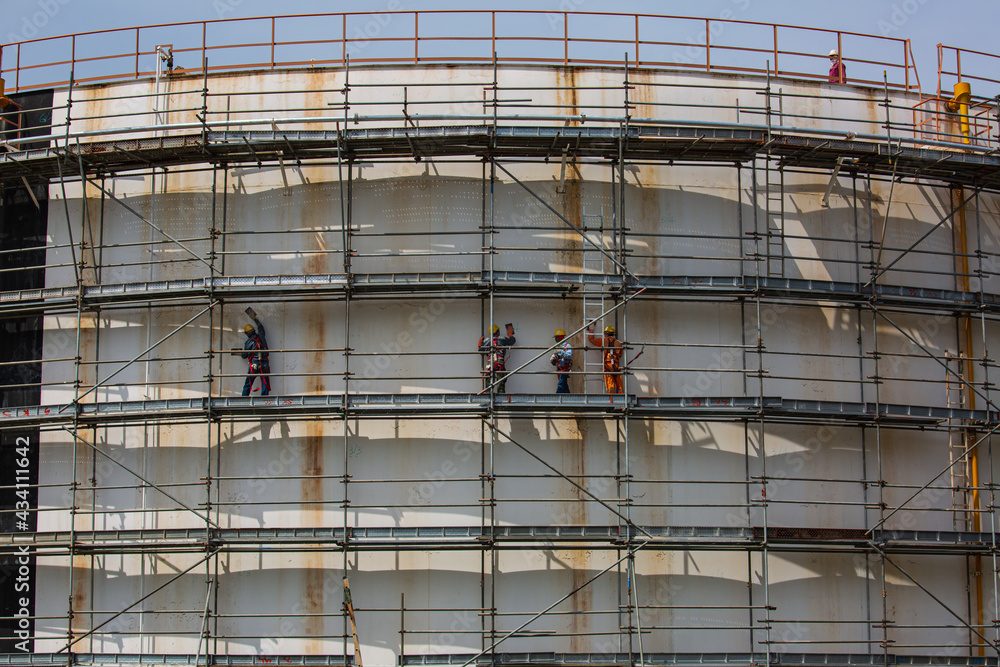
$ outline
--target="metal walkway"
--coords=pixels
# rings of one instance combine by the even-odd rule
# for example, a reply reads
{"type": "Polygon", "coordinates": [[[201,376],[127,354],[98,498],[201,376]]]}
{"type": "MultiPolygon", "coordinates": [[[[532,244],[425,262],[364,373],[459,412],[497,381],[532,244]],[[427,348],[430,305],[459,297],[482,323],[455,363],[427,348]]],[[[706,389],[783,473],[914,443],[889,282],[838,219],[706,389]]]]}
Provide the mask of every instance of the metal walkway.
{"type": "Polygon", "coordinates": [[[491,400],[489,395],[455,393],[437,394],[335,394],[252,397],[222,397],[103,402],[60,405],[10,407],[0,410],[0,429],[39,425],[64,426],[74,422],[139,424],[160,420],[182,421],[186,419],[203,420],[210,411],[212,418],[237,420],[301,416],[335,419],[396,416],[417,418],[427,415],[479,418],[491,411],[508,416],[609,415],[628,414],[639,417],[707,421],[762,418],[801,423],[827,423],[834,422],[920,428],[946,427],[947,420],[963,420],[971,426],[990,429],[1000,423],[1000,412],[947,407],[903,405],[868,402],[847,402],[792,399],[777,397],[674,397],[577,394],[498,394],[491,400]]]}
{"type": "Polygon", "coordinates": [[[334,159],[396,158],[468,156],[502,158],[561,158],[564,148],[576,158],[623,159],[631,161],[743,163],[766,151],[780,159],[781,166],[832,169],[840,162],[845,173],[892,175],[1000,190],[1000,156],[953,148],[889,146],[886,142],[813,135],[781,134],[781,128],[773,128],[768,141],[766,129],[754,126],[644,125],[635,120],[624,133],[619,127],[506,126],[472,125],[351,129],[344,132],[325,130],[212,131],[175,136],[109,140],[79,144],[79,153],[56,147],[0,153],[0,181],[26,177],[57,178],[60,172],[59,160],[69,161],[68,173],[78,172],[78,157],[88,174],[113,174],[139,169],[201,163],[270,164],[285,160],[334,159]]]}
{"type": "Polygon", "coordinates": [[[75,553],[172,552],[203,552],[208,547],[222,551],[271,550],[283,548],[294,551],[310,546],[323,550],[406,550],[447,551],[451,550],[559,548],[616,549],[627,543],[644,544],[644,548],[663,550],[723,550],[763,548],[791,551],[873,551],[873,545],[886,552],[915,554],[960,553],[994,553],[991,532],[899,530],[879,529],[869,534],[862,528],[821,528],[767,527],[755,526],[733,527],[711,526],[651,526],[635,527],[588,525],[546,526],[478,526],[352,527],[345,532],[343,527],[291,528],[246,528],[236,529],[190,528],[21,533],[0,534],[0,553],[23,553],[24,548],[41,556],[63,553],[72,547],[75,553]]]}
{"type": "MultiPolygon", "coordinates": [[[[0,316],[22,316],[75,311],[79,297],[85,309],[121,304],[157,302],[173,304],[215,296],[231,300],[243,298],[281,298],[306,295],[345,298],[381,297],[404,294],[442,294],[478,296],[490,288],[489,276],[479,271],[460,272],[228,276],[102,284],[83,287],[82,294],[76,286],[27,289],[0,293],[0,316]]],[[[880,284],[865,287],[863,283],[751,276],[642,276],[623,290],[627,295],[645,287],[645,294],[684,298],[731,300],[759,296],[766,299],[796,300],[813,303],[818,300],[839,304],[868,304],[900,307],[925,312],[1000,314],[1000,294],[880,284]]],[[[493,289],[496,293],[560,297],[575,287],[604,290],[607,295],[623,292],[621,276],[574,273],[510,271],[494,271],[493,289]]]]}

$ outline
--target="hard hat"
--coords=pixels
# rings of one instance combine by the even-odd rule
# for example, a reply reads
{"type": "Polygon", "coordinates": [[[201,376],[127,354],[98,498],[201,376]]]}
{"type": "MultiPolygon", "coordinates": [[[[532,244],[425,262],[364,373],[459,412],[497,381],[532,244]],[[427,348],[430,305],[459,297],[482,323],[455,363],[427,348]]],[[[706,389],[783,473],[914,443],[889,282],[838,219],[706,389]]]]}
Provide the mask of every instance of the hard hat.
{"type": "Polygon", "coordinates": [[[564,330],[560,328],[556,329],[553,335],[555,337],[561,336],[565,337],[565,335],[566,335],[564,330]]]}
{"type": "Polygon", "coordinates": [[[254,327],[252,325],[246,324],[244,327],[244,333],[248,334],[254,331],[254,327]]]}
{"type": "Polygon", "coordinates": [[[615,334],[615,327],[611,325],[609,325],[604,328],[604,333],[607,334],[615,334]]]}
{"type": "Polygon", "coordinates": [[[494,323],[491,327],[491,334],[497,334],[499,331],[499,326],[495,324],[494,323]]]}
{"type": "Polygon", "coordinates": [[[829,52],[829,57],[839,57],[839,53],[837,49],[834,49],[829,52]]]}

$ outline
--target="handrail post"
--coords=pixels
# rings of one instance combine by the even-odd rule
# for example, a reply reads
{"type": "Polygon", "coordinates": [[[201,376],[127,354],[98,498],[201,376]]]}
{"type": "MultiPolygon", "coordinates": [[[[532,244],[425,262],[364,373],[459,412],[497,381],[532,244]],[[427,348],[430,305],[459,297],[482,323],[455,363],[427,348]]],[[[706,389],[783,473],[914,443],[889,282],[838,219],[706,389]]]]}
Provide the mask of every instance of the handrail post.
{"type": "Polygon", "coordinates": [[[207,22],[203,20],[202,25],[203,28],[202,33],[202,59],[204,71],[207,73],[207,22]]]}
{"type": "Polygon", "coordinates": [[[943,66],[943,43],[937,43],[938,60],[937,81],[937,97],[941,99],[942,95],[941,81],[943,66]]]}
{"type": "Polygon", "coordinates": [[[639,64],[639,15],[635,13],[634,18],[634,30],[635,58],[634,58],[637,68],[639,64]]]}
{"type": "Polygon", "coordinates": [[[346,13],[342,13],[342,56],[341,65],[344,66],[346,62],[347,54],[346,55],[347,43],[347,25],[346,13]]]}
{"type": "Polygon", "coordinates": [[[778,28],[775,23],[773,26],[773,61],[775,66],[774,70],[776,76],[778,72],[778,28]]]}
{"type": "Polygon", "coordinates": [[[710,54],[710,19],[705,19],[706,33],[705,39],[706,53],[706,71],[711,71],[710,54]]]}
{"type": "Polygon", "coordinates": [[[838,82],[842,84],[846,82],[846,65],[844,65],[844,58],[842,46],[842,34],[839,30],[837,33],[837,52],[839,55],[839,59],[840,67],[838,67],[838,82]]]}
{"type": "Polygon", "coordinates": [[[414,11],[414,64],[418,64],[419,60],[419,12],[414,11]]]}
{"type": "Polygon", "coordinates": [[[275,47],[276,35],[275,24],[276,18],[271,16],[271,41],[270,45],[271,57],[271,70],[275,69],[275,47]]]}
{"type": "Polygon", "coordinates": [[[568,12],[564,12],[564,66],[568,66],[569,62],[568,51],[568,43],[569,39],[568,34],[568,12]]]}
{"type": "Polygon", "coordinates": [[[75,34],[71,36],[71,72],[75,71],[75,39],[76,35],[75,34]]]}
{"type": "Polygon", "coordinates": [[[139,77],[140,43],[140,28],[136,26],[135,55],[135,78],[138,79],[139,77]]]}
{"type": "Polygon", "coordinates": [[[909,43],[909,39],[906,39],[902,42],[903,46],[904,55],[905,79],[905,89],[908,93],[910,91],[909,74],[909,55],[907,49],[909,43]]]}
{"type": "Polygon", "coordinates": [[[496,11],[491,11],[491,22],[492,26],[491,31],[491,51],[495,61],[497,52],[496,47],[496,11]]]}

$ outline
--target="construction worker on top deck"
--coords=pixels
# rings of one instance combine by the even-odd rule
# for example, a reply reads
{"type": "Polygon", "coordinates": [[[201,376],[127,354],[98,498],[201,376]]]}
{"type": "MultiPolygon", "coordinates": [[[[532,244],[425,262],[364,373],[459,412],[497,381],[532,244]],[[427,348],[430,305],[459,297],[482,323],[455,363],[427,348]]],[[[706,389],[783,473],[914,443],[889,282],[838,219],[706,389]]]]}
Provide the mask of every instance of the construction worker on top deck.
{"type": "Polygon", "coordinates": [[[264,327],[257,318],[253,318],[257,328],[248,324],[244,326],[244,332],[247,338],[240,356],[248,361],[248,370],[241,396],[249,396],[256,377],[259,376],[261,380],[260,396],[268,396],[271,388],[268,376],[269,370],[269,356],[264,327]]]}
{"type": "Polygon", "coordinates": [[[506,337],[499,337],[499,328],[495,323],[491,328],[491,339],[481,335],[478,342],[478,350],[484,353],[484,391],[496,382],[496,393],[505,393],[507,372],[506,364],[510,347],[515,344],[514,329],[512,323],[505,324],[506,337]]]}
{"type": "Polygon", "coordinates": [[[623,377],[620,371],[620,362],[623,352],[622,343],[615,338],[615,327],[610,325],[604,328],[604,334],[603,338],[594,337],[592,326],[588,326],[587,331],[589,344],[602,349],[605,388],[608,394],[623,394],[623,377]]]}
{"type": "Polygon", "coordinates": [[[557,368],[558,376],[556,394],[566,394],[570,393],[568,384],[569,372],[571,368],[573,351],[572,347],[568,341],[564,340],[566,335],[564,329],[556,329],[553,336],[558,345],[550,358],[550,363],[557,368]]]}

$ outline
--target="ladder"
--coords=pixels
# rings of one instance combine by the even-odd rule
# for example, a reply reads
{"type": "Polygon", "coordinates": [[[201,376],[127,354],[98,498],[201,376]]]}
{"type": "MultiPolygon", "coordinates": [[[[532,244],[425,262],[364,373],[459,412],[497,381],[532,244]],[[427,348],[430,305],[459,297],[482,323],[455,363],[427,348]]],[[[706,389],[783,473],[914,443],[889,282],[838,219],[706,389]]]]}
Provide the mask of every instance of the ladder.
{"type": "Polygon", "coordinates": [[[785,277],[785,243],[784,228],[785,214],[783,185],[784,187],[784,173],[780,165],[776,164],[776,160],[770,155],[766,156],[765,174],[765,188],[764,197],[765,219],[767,223],[766,242],[766,275],[770,277],[785,277]]]}
{"type": "MultiPolygon", "coordinates": [[[[611,273],[611,261],[596,248],[601,248],[608,252],[613,251],[613,239],[608,238],[604,223],[604,212],[602,206],[601,213],[588,214],[585,208],[582,217],[583,233],[587,241],[583,243],[582,260],[582,289],[583,305],[582,309],[583,325],[599,317],[606,309],[605,277],[611,273]]],[[[584,394],[603,394],[603,355],[583,354],[584,394]]],[[[594,325],[595,335],[600,336],[605,324],[603,320],[598,320],[594,325]]],[[[583,338],[586,342],[586,331],[583,338]]]]}
{"type": "MultiPolygon", "coordinates": [[[[969,530],[971,525],[971,514],[965,511],[969,508],[970,495],[968,482],[969,478],[968,457],[956,463],[965,451],[964,429],[955,429],[955,420],[948,418],[948,437],[949,463],[953,464],[950,468],[950,483],[952,495],[952,503],[953,523],[956,530],[969,530]]],[[[964,360],[945,352],[946,374],[946,403],[949,408],[965,408],[965,386],[960,380],[961,365],[964,360]]]]}
{"type": "MultiPolygon", "coordinates": [[[[765,175],[763,193],[763,200],[764,219],[766,223],[765,274],[769,277],[785,277],[785,244],[784,227],[785,215],[784,192],[784,172],[779,160],[768,150],[766,154],[764,167],[765,175]]],[[[769,138],[773,118],[772,114],[770,89],[768,85],[766,109],[769,138]]],[[[779,126],[783,120],[783,102],[782,89],[778,89],[778,100],[777,119],[779,126]]]]}

